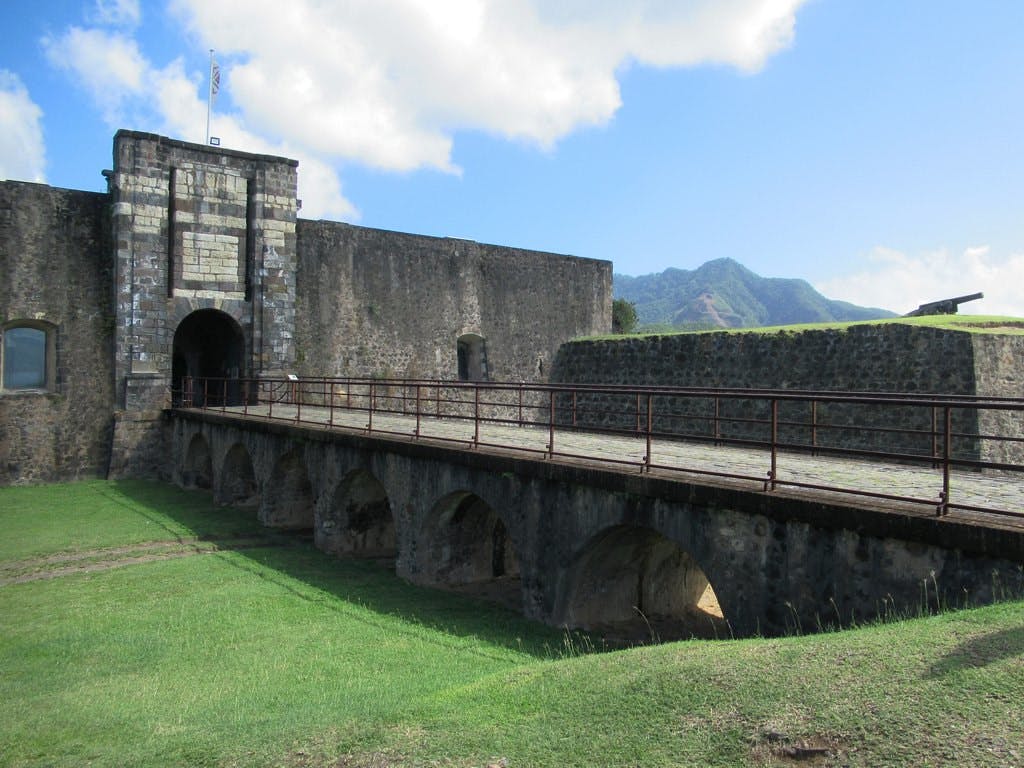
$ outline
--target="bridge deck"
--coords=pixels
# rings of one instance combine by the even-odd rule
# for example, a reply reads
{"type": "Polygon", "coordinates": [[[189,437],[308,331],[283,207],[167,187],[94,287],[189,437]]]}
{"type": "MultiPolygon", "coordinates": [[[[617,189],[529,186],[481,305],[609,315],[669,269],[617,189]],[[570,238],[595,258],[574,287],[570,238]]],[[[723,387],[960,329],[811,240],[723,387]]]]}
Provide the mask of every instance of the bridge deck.
{"type": "MultiPolygon", "coordinates": [[[[374,412],[371,420],[368,411],[317,407],[274,404],[271,411],[268,405],[214,409],[219,413],[245,419],[288,421],[311,428],[354,432],[404,440],[439,441],[477,451],[507,453],[514,450],[541,460],[582,462],[638,472],[644,468],[647,443],[643,437],[597,434],[556,428],[553,453],[549,456],[549,428],[481,422],[478,429],[472,420],[420,417],[418,436],[416,415],[374,412]]],[[[926,466],[897,465],[842,457],[782,453],[778,454],[776,470],[777,487],[773,493],[818,497],[831,503],[933,516],[943,488],[942,471],[926,466]],[[921,500],[917,503],[887,497],[921,500]]],[[[652,442],[651,475],[714,485],[742,486],[756,492],[764,492],[771,464],[770,453],[764,449],[662,440],[652,442]]],[[[953,471],[950,483],[950,519],[996,528],[1024,530],[1024,476],[1018,473],[953,471]],[[954,505],[998,510],[994,513],[959,509],[954,505]]]]}

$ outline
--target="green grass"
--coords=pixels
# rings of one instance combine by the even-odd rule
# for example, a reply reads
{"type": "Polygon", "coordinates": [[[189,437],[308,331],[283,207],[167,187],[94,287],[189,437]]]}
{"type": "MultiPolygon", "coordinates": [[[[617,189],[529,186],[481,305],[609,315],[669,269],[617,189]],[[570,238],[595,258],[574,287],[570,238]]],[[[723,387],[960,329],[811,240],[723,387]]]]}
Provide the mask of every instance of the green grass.
{"type": "Polygon", "coordinates": [[[694,331],[682,331],[665,330],[647,331],[640,329],[631,335],[602,335],[583,337],[577,340],[590,341],[611,340],[635,337],[717,333],[794,333],[817,330],[844,330],[853,326],[870,325],[900,324],[960,331],[972,333],[996,333],[1010,335],[1024,335],[1024,319],[1005,316],[957,315],[937,315],[920,317],[901,317],[867,321],[810,323],[780,326],[733,328],[723,328],[694,331]]]}
{"type": "MultiPolygon", "coordinates": [[[[195,765],[378,768],[385,766],[480,766],[504,756],[510,766],[794,765],[786,750],[818,746],[835,756],[803,761],[803,765],[1024,765],[1024,601],[832,634],[768,640],[693,642],[587,655],[558,632],[472,600],[409,586],[375,564],[331,559],[303,543],[276,537],[266,546],[128,564],[115,552],[84,560],[80,572],[0,586],[0,766],[92,765],[97,766],[195,765]]],[[[214,507],[205,495],[141,482],[0,489],[0,567],[37,557],[209,536],[226,543],[258,533],[252,513],[214,507]]]]}

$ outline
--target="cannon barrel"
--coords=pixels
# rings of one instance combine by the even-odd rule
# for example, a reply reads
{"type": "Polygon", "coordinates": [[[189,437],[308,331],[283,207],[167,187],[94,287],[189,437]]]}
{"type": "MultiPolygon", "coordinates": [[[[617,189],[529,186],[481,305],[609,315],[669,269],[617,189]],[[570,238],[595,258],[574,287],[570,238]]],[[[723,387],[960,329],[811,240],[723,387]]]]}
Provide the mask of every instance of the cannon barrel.
{"type": "Polygon", "coordinates": [[[960,304],[983,298],[983,293],[980,292],[953,298],[945,299],[927,303],[921,305],[915,310],[906,314],[906,317],[922,316],[946,314],[956,314],[960,304]]]}

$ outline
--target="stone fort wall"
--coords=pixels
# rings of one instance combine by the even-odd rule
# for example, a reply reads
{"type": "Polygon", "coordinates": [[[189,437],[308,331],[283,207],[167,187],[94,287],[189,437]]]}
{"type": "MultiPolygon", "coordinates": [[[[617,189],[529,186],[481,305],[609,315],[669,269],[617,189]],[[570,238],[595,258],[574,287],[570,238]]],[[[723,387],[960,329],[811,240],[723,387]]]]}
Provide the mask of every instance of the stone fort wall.
{"type": "MultiPolygon", "coordinates": [[[[839,329],[764,332],[716,332],[572,341],[560,348],[551,377],[552,382],[711,388],[745,388],[1024,397],[1024,336],[951,330],[897,323],[855,325],[839,329]]],[[[920,409],[832,405],[819,407],[819,421],[835,425],[851,424],[924,431],[932,429],[930,415],[920,409]]],[[[685,413],[714,414],[713,400],[662,401],[655,403],[655,429],[680,430],[699,435],[712,434],[709,420],[680,417],[685,413]]],[[[632,429],[634,404],[614,395],[597,395],[579,400],[579,412],[583,425],[632,429]]],[[[855,436],[842,430],[821,431],[820,444],[886,450],[930,451],[930,438],[908,437],[902,441],[889,433],[855,436]]],[[[974,413],[953,411],[953,429],[957,432],[1024,436],[1020,413],[988,411],[979,420],[974,413]]],[[[1024,461],[1020,444],[961,441],[959,448],[965,458],[1024,461]]],[[[721,416],[742,419],[768,419],[767,405],[732,401],[721,404],[721,416]]],[[[767,439],[764,428],[736,422],[722,426],[726,437],[767,439]]],[[[809,406],[802,404],[780,410],[780,419],[806,422],[810,420],[809,406]]],[[[806,428],[780,432],[781,439],[807,443],[806,428]]],[[[568,420],[569,404],[559,403],[559,421],[568,420]]]]}
{"type": "Polygon", "coordinates": [[[421,236],[366,228],[329,221],[298,221],[296,354],[299,372],[305,375],[377,376],[458,379],[457,343],[466,334],[481,339],[485,368],[480,377],[495,381],[546,380],[559,345],[569,339],[611,326],[611,266],[609,262],[482,244],[465,240],[421,236]]]}
{"type": "Polygon", "coordinates": [[[546,377],[559,344],[571,337],[610,331],[611,263],[530,251],[298,219],[296,161],[192,144],[146,133],[118,131],[106,195],[17,182],[0,182],[0,351],[10,329],[43,330],[47,340],[47,381],[32,388],[0,385],[0,484],[54,481],[89,476],[159,476],[166,473],[167,427],[162,415],[183,375],[416,376],[453,379],[467,366],[469,378],[532,380],[546,377]],[[214,360],[218,340],[227,333],[229,354],[214,360]],[[471,345],[460,354],[459,339],[471,345]]]}
{"type": "Polygon", "coordinates": [[[0,333],[26,323],[47,333],[49,386],[42,390],[0,391],[0,484],[56,481],[105,475],[108,466],[113,425],[114,381],[114,311],[112,293],[114,263],[109,232],[106,195],[21,182],[0,182],[0,333]]]}

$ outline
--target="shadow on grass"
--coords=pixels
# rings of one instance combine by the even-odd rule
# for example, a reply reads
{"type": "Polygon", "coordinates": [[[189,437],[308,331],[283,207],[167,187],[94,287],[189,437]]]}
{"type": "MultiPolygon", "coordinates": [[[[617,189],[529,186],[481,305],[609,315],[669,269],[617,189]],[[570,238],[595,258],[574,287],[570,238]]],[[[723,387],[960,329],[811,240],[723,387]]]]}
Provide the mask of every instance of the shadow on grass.
{"type": "Polygon", "coordinates": [[[1013,627],[970,639],[960,644],[930,667],[927,674],[927,678],[939,678],[964,669],[981,668],[1000,660],[1015,657],[1024,656],[1024,627],[1013,627]]]}
{"type": "Polygon", "coordinates": [[[486,643],[542,658],[578,654],[592,649],[589,639],[577,633],[570,634],[527,619],[506,608],[480,600],[413,585],[397,577],[392,570],[374,561],[332,557],[314,548],[309,535],[287,533],[263,527],[256,518],[256,510],[216,506],[207,492],[183,490],[168,484],[130,480],[113,482],[113,489],[132,503],[125,505],[168,531],[169,538],[181,538],[180,530],[166,524],[165,517],[188,529],[196,538],[208,540],[265,537],[267,546],[254,548],[250,545],[232,550],[240,557],[224,557],[222,561],[274,582],[298,598],[327,607],[336,599],[425,628],[457,637],[473,637],[486,643]]]}

